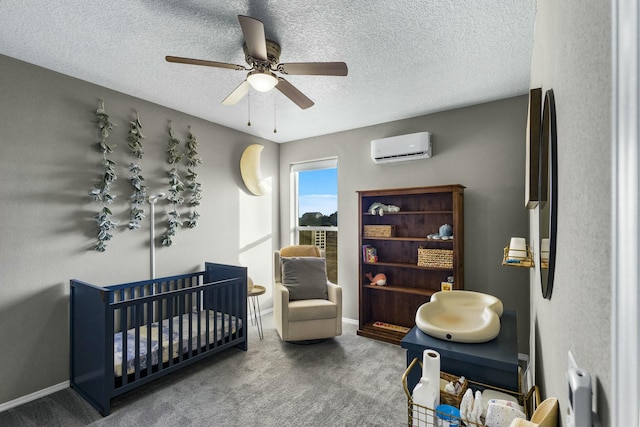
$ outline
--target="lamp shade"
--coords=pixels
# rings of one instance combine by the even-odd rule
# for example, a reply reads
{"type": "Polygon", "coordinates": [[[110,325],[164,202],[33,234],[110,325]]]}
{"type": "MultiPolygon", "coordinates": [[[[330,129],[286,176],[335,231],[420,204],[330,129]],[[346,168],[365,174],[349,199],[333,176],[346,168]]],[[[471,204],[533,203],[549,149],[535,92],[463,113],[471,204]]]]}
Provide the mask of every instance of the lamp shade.
{"type": "Polygon", "coordinates": [[[262,92],[267,92],[271,90],[278,82],[277,78],[272,72],[267,72],[253,71],[247,76],[247,80],[255,90],[262,92]]]}

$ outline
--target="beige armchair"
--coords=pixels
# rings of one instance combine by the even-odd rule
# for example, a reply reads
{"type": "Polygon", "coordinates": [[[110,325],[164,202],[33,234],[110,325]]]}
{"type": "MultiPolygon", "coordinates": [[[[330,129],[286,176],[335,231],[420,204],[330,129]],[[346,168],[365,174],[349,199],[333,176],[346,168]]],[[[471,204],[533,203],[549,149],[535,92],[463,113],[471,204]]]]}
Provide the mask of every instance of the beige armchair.
{"type": "MultiPolygon", "coordinates": [[[[290,300],[290,288],[295,294],[300,295],[299,291],[283,285],[283,257],[287,263],[285,274],[291,276],[291,259],[298,257],[317,257],[324,258],[324,253],[318,247],[310,245],[297,245],[286,247],[274,252],[274,287],[273,291],[274,305],[274,322],[279,335],[283,341],[302,341],[331,338],[342,334],[342,291],[341,287],[326,280],[326,269],[323,274],[326,281],[326,298],[318,297],[290,300]]],[[[300,274],[303,282],[305,278],[304,274],[300,274]]],[[[310,268],[309,274],[314,274],[310,268]]]]}

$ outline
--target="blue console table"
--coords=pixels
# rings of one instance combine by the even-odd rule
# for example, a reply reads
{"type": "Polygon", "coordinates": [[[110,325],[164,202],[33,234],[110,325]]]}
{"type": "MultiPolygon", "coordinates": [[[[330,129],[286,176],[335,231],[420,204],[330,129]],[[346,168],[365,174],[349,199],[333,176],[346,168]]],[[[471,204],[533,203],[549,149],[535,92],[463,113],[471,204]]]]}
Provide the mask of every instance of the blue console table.
{"type": "MultiPolygon", "coordinates": [[[[501,318],[501,328],[498,337],[486,343],[460,343],[446,341],[429,336],[415,326],[401,341],[401,347],[406,349],[407,366],[416,358],[422,359],[424,349],[434,349],[440,354],[441,370],[454,375],[463,376],[470,380],[513,391],[519,391],[518,370],[518,345],[516,312],[511,310],[505,310],[501,318]]],[[[421,374],[419,369],[413,368],[407,379],[408,386],[411,391],[419,381],[421,374]]]]}

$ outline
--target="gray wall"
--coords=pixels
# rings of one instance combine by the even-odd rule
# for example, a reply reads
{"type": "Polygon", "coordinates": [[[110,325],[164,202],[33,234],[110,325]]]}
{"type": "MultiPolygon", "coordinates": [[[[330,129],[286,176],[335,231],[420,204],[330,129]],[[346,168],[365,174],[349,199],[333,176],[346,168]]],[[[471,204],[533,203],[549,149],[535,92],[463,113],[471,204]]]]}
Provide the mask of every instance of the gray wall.
{"type": "MultiPolygon", "coordinates": [[[[145,155],[141,163],[148,187],[154,192],[167,191],[166,163],[167,120],[171,119],[177,136],[184,142],[189,124],[198,139],[204,164],[197,168],[203,187],[203,202],[198,210],[202,215],[197,229],[180,229],[171,248],[157,247],[157,276],[201,270],[205,261],[246,265],[257,284],[271,281],[271,252],[278,247],[278,145],[119,93],[46,70],[0,55],[0,150],[0,326],[1,353],[0,358],[0,404],[68,380],[68,279],[75,278],[102,285],[150,278],[149,221],[136,231],[127,231],[128,216],[126,198],[131,192],[125,167],[132,161],[125,138],[135,109],[139,111],[143,126],[145,155]],[[92,252],[97,229],[92,217],[101,206],[86,196],[99,176],[101,154],[93,148],[98,139],[93,114],[98,106],[98,98],[105,99],[107,111],[118,125],[108,140],[117,145],[113,159],[119,163],[119,178],[112,190],[121,197],[111,207],[120,223],[105,253],[92,252]],[[262,174],[271,181],[273,191],[269,196],[257,197],[247,194],[239,173],[239,162],[243,149],[251,143],[264,144],[262,174]]],[[[166,200],[156,205],[156,235],[164,233],[167,204],[166,200]]]]}
{"type": "MultiPolygon", "coordinates": [[[[527,97],[522,96],[503,100],[334,134],[286,144],[281,147],[280,162],[281,213],[289,213],[290,183],[289,165],[296,162],[331,157],[338,157],[339,264],[338,269],[339,283],[343,286],[344,317],[358,319],[358,211],[356,190],[449,184],[461,184],[465,186],[465,288],[491,294],[501,298],[506,309],[517,310],[518,318],[520,352],[528,353],[529,314],[528,269],[501,266],[503,247],[507,245],[510,236],[528,237],[528,218],[523,196],[527,97]],[[431,159],[381,165],[374,164],[370,157],[370,141],[374,139],[426,130],[432,132],[434,153],[431,159]]],[[[290,241],[291,224],[288,215],[282,214],[280,242],[286,243],[290,241]]]]}
{"type": "MultiPolygon", "coordinates": [[[[558,136],[558,254],[554,289],[551,300],[542,300],[538,275],[532,272],[531,283],[532,320],[531,347],[536,370],[536,381],[545,395],[560,398],[560,414],[566,414],[567,390],[565,375],[568,351],[572,351],[579,365],[590,372],[594,386],[594,398],[604,426],[609,425],[609,398],[611,391],[611,236],[611,75],[611,5],[609,1],[565,1],[539,0],[537,6],[531,80],[531,86],[554,90],[557,112],[558,136]]],[[[531,235],[538,235],[538,211],[531,213],[531,235]]]]}

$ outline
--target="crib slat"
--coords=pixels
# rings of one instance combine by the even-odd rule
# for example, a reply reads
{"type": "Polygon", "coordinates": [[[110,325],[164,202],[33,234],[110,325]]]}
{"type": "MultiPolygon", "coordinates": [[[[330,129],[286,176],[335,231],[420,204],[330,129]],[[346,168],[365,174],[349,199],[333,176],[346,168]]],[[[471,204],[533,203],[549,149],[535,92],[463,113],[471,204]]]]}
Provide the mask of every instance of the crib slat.
{"type": "Polygon", "coordinates": [[[225,342],[228,342],[231,338],[232,327],[231,312],[233,305],[233,293],[229,287],[230,286],[225,286],[227,293],[227,305],[224,311],[227,316],[227,327],[225,335],[225,342]]]}
{"type": "Polygon", "coordinates": [[[188,335],[188,357],[190,358],[197,354],[196,346],[196,337],[195,335],[198,328],[198,324],[199,318],[195,318],[193,308],[193,303],[192,296],[190,293],[186,298],[186,302],[187,307],[186,311],[187,315],[186,316],[189,322],[188,335]]]}
{"type": "Polygon", "coordinates": [[[183,322],[184,306],[184,302],[182,298],[178,297],[178,341],[179,345],[178,358],[179,362],[183,362],[183,350],[182,352],[183,346],[183,322]]]}
{"type": "Polygon", "coordinates": [[[132,307],[132,318],[135,323],[135,331],[134,335],[135,339],[135,347],[134,370],[134,376],[135,380],[139,380],[140,376],[140,341],[141,337],[140,332],[140,321],[139,312],[141,305],[137,304],[132,307]]]}
{"type": "MultiPolygon", "coordinates": [[[[167,350],[168,358],[168,365],[169,367],[173,365],[173,356],[174,352],[173,343],[173,337],[174,331],[172,317],[173,319],[173,298],[169,298],[162,300],[166,305],[166,315],[168,326],[168,346],[167,350]]],[[[162,329],[162,325],[164,316],[158,320],[160,330],[162,329]]],[[[160,339],[159,340],[160,349],[162,348],[164,340],[160,339]]],[[[158,370],[162,369],[163,364],[159,362],[158,366],[158,370]]],[[[161,350],[160,350],[160,354],[163,354],[161,350]]]]}
{"type": "Polygon", "coordinates": [[[241,300],[242,299],[241,290],[239,286],[233,287],[236,298],[235,306],[233,310],[235,317],[234,325],[235,329],[234,339],[240,338],[241,330],[240,326],[238,321],[240,317],[242,312],[241,305],[242,305],[241,300]]]}
{"type": "MultiPolygon", "coordinates": [[[[180,340],[182,352],[180,353],[184,353],[185,358],[190,358],[192,354],[192,323],[191,309],[189,295],[184,294],[180,299],[182,300],[184,310],[182,314],[182,320],[187,322],[186,353],[185,350],[185,342],[180,340]]],[[[184,278],[179,280],[179,289],[181,290],[186,289],[186,282],[184,278]]]]}
{"type": "Polygon", "coordinates": [[[232,304],[230,312],[230,316],[234,315],[234,319],[230,319],[231,324],[232,328],[230,328],[230,339],[237,339],[238,329],[237,324],[238,302],[237,287],[235,288],[230,287],[230,291],[232,295],[232,304]]]}
{"type": "Polygon", "coordinates": [[[189,358],[193,356],[193,318],[192,314],[191,300],[190,295],[183,296],[185,307],[185,317],[187,321],[187,351],[186,357],[189,358]]]}
{"type": "Polygon", "coordinates": [[[231,316],[233,304],[232,306],[232,299],[233,295],[232,290],[229,286],[227,286],[228,300],[228,304],[226,308],[225,313],[227,313],[228,317],[228,332],[225,336],[225,341],[228,342],[231,340],[232,326],[232,320],[231,316]]]}
{"type": "Polygon", "coordinates": [[[166,312],[166,308],[164,305],[164,300],[159,300],[155,303],[158,304],[158,318],[154,320],[157,322],[158,326],[158,371],[162,370],[164,366],[162,362],[164,359],[164,352],[168,350],[164,347],[164,341],[162,338],[163,333],[162,328],[162,319],[164,319],[163,311],[166,312]]]}
{"type": "MultiPolygon", "coordinates": [[[[218,308],[216,307],[208,307],[212,309],[213,309],[214,313],[213,320],[214,318],[213,331],[214,338],[213,341],[213,347],[215,348],[217,345],[219,339],[218,336],[218,308]]],[[[213,299],[214,301],[218,299],[219,297],[219,288],[215,288],[210,291],[213,295],[213,299]]]]}
{"type": "Polygon", "coordinates": [[[127,363],[128,355],[128,351],[127,314],[128,308],[125,306],[119,310],[120,312],[120,329],[122,336],[122,359],[121,366],[122,384],[125,385],[127,384],[127,376],[128,368],[127,363]]]}
{"type": "Polygon", "coordinates": [[[218,311],[222,313],[222,315],[220,318],[220,327],[221,335],[219,338],[219,342],[222,343],[224,339],[225,323],[226,325],[224,313],[226,312],[225,305],[225,288],[221,287],[219,291],[219,300],[218,311]]]}
{"type": "MultiPolygon", "coordinates": [[[[239,321],[243,316],[243,310],[247,310],[246,298],[243,304],[243,290],[246,294],[247,287],[238,286],[236,287],[237,291],[237,306],[235,311],[236,315],[236,328],[237,332],[236,337],[238,340],[244,336],[244,328],[240,327],[239,321]]],[[[243,284],[240,282],[241,286],[243,284]]]]}
{"type": "MultiPolygon", "coordinates": [[[[234,312],[236,316],[235,319],[235,323],[236,333],[235,338],[238,339],[242,337],[241,332],[242,334],[242,329],[240,328],[239,321],[242,315],[242,290],[240,286],[235,287],[236,291],[237,300],[236,301],[236,306],[234,312]]],[[[246,301],[244,307],[246,310],[246,301]]],[[[246,290],[246,285],[245,288],[246,290]]]]}
{"type": "Polygon", "coordinates": [[[247,302],[247,287],[240,281],[238,282],[242,285],[238,287],[238,298],[239,296],[238,306],[236,314],[236,326],[239,330],[238,339],[246,338],[246,333],[245,335],[246,328],[244,325],[240,325],[241,321],[246,318],[247,302]]]}
{"type": "Polygon", "coordinates": [[[201,329],[198,330],[198,337],[199,341],[198,344],[199,348],[204,347],[205,349],[204,351],[208,350],[209,346],[209,311],[204,309],[202,305],[202,293],[200,290],[196,295],[198,311],[204,311],[204,319],[205,323],[204,328],[205,337],[204,342],[201,342],[201,329]]]}
{"type": "MultiPolygon", "coordinates": [[[[152,371],[151,349],[152,339],[151,340],[152,334],[153,312],[153,308],[154,302],[151,302],[146,305],[146,320],[145,324],[147,332],[146,349],[147,358],[146,369],[146,375],[150,375],[152,371]]],[[[151,290],[152,289],[147,289],[147,296],[151,290]]]]}

